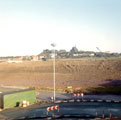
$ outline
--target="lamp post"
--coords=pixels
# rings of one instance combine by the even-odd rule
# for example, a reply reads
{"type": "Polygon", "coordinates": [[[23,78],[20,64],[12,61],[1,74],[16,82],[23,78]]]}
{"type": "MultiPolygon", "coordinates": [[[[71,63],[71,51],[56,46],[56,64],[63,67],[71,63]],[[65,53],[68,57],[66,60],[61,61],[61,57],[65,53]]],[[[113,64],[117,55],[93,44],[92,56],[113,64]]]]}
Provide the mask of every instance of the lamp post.
{"type": "Polygon", "coordinates": [[[56,73],[55,68],[55,48],[56,44],[54,43],[53,43],[50,45],[54,48],[53,51],[53,76],[54,88],[54,94],[53,99],[55,102],[55,71],[56,73]]]}

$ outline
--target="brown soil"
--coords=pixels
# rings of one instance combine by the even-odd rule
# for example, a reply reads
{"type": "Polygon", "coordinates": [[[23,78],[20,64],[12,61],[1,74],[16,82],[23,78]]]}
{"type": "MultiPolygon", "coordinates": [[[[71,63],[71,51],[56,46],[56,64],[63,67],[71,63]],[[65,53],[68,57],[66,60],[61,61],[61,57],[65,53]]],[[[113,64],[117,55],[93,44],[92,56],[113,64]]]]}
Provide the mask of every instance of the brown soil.
{"type": "MultiPolygon", "coordinates": [[[[102,87],[111,86],[121,86],[121,59],[119,58],[113,58],[111,59],[82,59],[56,60],[56,88],[65,88],[68,86],[72,86],[73,88],[78,87],[86,88],[91,87],[104,86],[102,87]]],[[[22,63],[0,63],[0,85],[13,86],[24,86],[42,88],[53,88],[53,64],[52,60],[48,60],[49,61],[24,62],[22,63]]]]}

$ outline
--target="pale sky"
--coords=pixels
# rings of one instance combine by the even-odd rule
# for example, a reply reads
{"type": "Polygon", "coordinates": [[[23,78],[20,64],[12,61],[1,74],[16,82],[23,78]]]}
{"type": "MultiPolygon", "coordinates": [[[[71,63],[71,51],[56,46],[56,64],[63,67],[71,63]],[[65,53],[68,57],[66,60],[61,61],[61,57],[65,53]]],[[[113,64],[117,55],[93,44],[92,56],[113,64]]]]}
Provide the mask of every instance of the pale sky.
{"type": "Polygon", "coordinates": [[[56,49],[58,50],[63,49],[70,50],[74,45],[80,50],[98,51],[95,48],[98,47],[103,51],[117,52],[121,52],[121,0],[0,0],[0,56],[8,56],[31,55],[36,55],[42,52],[43,49],[52,49],[51,44],[53,42],[57,44],[56,49]]]}

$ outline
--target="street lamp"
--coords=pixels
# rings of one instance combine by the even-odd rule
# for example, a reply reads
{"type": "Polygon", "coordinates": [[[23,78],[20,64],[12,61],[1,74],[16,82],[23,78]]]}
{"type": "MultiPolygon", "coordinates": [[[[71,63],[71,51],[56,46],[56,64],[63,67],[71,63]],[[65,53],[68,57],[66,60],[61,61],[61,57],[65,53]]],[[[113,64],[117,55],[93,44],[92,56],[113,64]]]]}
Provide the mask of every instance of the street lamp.
{"type": "Polygon", "coordinates": [[[53,51],[53,76],[54,88],[54,94],[53,99],[55,102],[55,48],[56,44],[54,43],[53,43],[50,45],[54,48],[53,51]]]}

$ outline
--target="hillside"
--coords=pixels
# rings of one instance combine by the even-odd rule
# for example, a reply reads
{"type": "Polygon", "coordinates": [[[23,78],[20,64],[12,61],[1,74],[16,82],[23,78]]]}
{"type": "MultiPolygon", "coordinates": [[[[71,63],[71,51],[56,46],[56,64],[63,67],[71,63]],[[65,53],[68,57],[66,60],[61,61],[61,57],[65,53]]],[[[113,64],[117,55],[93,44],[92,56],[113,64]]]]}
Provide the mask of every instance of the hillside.
{"type": "MultiPolygon", "coordinates": [[[[80,87],[80,86],[85,89],[101,87],[105,88],[109,86],[110,87],[120,87],[121,85],[121,59],[119,58],[114,58],[112,59],[76,59],[56,60],[56,88],[64,89],[68,86],[73,86],[73,88],[80,87]]],[[[53,88],[53,73],[52,60],[48,60],[49,61],[24,62],[22,63],[0,63],[0,85],[13,86],[23,86],[41,88],[53,88]]]]}

